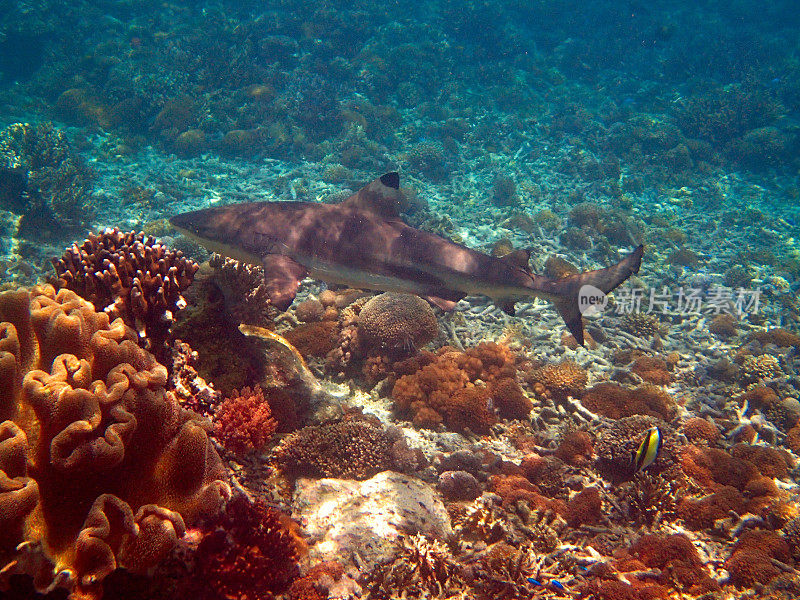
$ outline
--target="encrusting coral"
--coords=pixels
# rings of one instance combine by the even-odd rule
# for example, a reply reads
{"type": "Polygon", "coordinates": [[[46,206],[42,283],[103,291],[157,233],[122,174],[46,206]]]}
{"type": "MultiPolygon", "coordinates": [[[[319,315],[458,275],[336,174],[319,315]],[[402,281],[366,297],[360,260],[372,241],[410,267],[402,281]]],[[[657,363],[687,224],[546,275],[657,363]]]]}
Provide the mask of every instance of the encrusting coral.
{"type": "Polygon", "coordinates": [[[139,344],[154,353],[158,359],[167,364],[169,335],[174,315],[185,303],[181,294],[191,284],[198,267],[197,263],[183,256],[182,252],[171,250],[142,233],[130,232],[124,233],[115,227],[89,236],[80,246],[73,244],[59,260],[53,259],[56,274],[55,287],[70,289],[93,304],[96,310],[107,312],[112,320],[119,317],[139,334],[139,344]]]}
{"type": "Polygon", "coordinates": [[[420,467],[424,461],[420,453],[409,448],[401,431],[395,428],[384,429],[377,420],[356,413],[347,416],[342,420],[319,425],[308,426],[284,438],[274,451],[275,461],[291,474],[324,477],[367,479],[384,470],[411,472],[420,467]]]}
{"type": "Polygon", "coordinates": [[[166,390],[167,370],[136,343],[136,334],[119,319],[113,320],[71,291],[44,286],[0,293],[0,425],[0,538],[3,581],[15,573],[32,575],[38,588],[58,585],[73,588],[79,596],[97,597],[101,581],[119,566],[138,571],[154,566],[184,532],[186,524],[202,514],[217,512],[230,493],[221,463],[201,423],[166,390]]]}

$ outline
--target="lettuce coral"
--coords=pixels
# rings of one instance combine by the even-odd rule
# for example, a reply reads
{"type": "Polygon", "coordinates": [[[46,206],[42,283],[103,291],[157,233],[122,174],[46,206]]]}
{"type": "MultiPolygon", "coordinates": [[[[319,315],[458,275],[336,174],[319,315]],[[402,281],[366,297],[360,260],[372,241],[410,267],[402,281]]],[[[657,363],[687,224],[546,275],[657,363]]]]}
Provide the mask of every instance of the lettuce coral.
{"type": "Polygon", "coordinates": [[[38,588],[61,584],[86,597],[97,597],[101,581],[118,566],[140,571],[154,565],[184,532],[185,522],[218,510],[230,493],[221,463],[203,428],[194,415],[180,408],[173,394],[165,390],[168,371],[136,343],[136,334],[119,319],[110,322],[108,314],[96,312],[93,306],[71,291],[46,286],[0,293],[0,420],[0,515],[2,580],[17,572],[32,575],[38,588]]]}

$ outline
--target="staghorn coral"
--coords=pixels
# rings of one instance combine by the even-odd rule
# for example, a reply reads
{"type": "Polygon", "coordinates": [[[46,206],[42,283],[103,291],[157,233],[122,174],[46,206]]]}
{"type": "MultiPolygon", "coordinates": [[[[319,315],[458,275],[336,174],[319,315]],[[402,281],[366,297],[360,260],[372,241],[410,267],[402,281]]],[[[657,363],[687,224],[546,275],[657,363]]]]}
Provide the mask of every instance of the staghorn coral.
{"type": "Polygon", "coordinates": [[[663,518],[674,516],[676,508],[675,496],[679,487],[679,481],[667,478],[660,474],[653,474],[643,471],[634,476],[630,490],[625,496],[628,500],[630,512],[634,520],[651,528],[657,526],[663,518]]]}
{"type": "Polygon", "coordinates": [[[275,462],[292,475],[305,475],[315,477],[329,477],[359,479],[367,479],[383,470],[414,471],[422,462],[417,454],[410,451],[400,430],[394,428],[384,429],[376,419],[369,419],[357,416],[346,416],[344,420],[305,427],[283,439],[273,452],[275,462]]]}
{"type": "Polygon", "coordinates": [[[277,509],[271,507],[262,500],[249,501],[245,496],[238,496],[228,504],[227,509],[214,523],[197,548],[196,557],[197,568],[194,577],[212,590],[221,598],[236,598],[242,600],[269,600],[274,598],[273,593],[285,590],[291,582],[299,576],[298,562],[305,550],[305,546],[300,538],[297,525],[277,509]]]}
{"type": "Polygon", "coordinates": [[[87,597],[96,597],[102,580],[118,566],[140,571],[153,566],[184,532],[185,522],[216,511],[230,493],[220,461],[196,417],[181,408],[173,395],[165,390],[168,371],[136,343],[136,334],[119,318],[113,321],[73,292],[46,286],[0,293],[0,419],[0,464],[4,468],[0,481],[12,482],[0,491],[0,526],[5,534],[0,555],[4,579],[16,572],[31,574],[37,586],[60,585],[72,587],[87,597]]]}
{"type": "Polygon", "coordinates": [[[241,456],[253,450],[259,450],[265,446],[277,429],[277,423],[272,417],[272,413],[260,385],[253,388],[245,387],[237,392],[235,391],[218,406],[215,416],[215,434],[225,448],[237,455],[241,456]]]}
{"type": "Polygon", "coordinates": [[[155,242],[154,238],[133,232],[124,233],[115,228],[89,236],[80,246],[73,244],[59,260],[53,259],[56,275],[54,285],[58,288],[70,289],[93,304],[97,310],[107,312],[112,319],[119,317],[139,334],[139,344],[154,353],[159,360],[166,361],[169,355],[170,331],[174,315],[185,303],[181,294],[191,283],[198,268],[197,264],[178,251],[169,250],[163,245],[155,242]]]}
{"type": "Polygon", "coordinates": [[[23,216],[20,226],[21,233],[51,234],[80,230],[89,223],[93,215],[91,193],[91,174],[81,159],[73,153],[65,134],[50,123],[40,123],[36,125],[25,123],[13,123],[0,132],[0,173],[2,181],[0,197],[3,201],[2,208],[23,216]],[[11,191],[7,186],[12,180],[17,182],[11,191]]]}
{"type": "Polygon", "coordinates": [[[670,421],[677,415],[677,407],[671,396],[659,388],[648,384],[640,386],[632,390],[611,382],[603,382],[585,391],[580,403],[589,410],[604,416],[616,419],[638,415],[646,415],[659,418],[665,421],[670,421]]]}
{"type": "Polygon", "coordinates": [[[409,355],[435,338],[438,333],[438,323],[432,309],[428,303],[415,295],[387,292],[369,299],[363,306],[357,317],[357,323],[359,340],[367,354],[386,354],[398,358],[409,355]]]}

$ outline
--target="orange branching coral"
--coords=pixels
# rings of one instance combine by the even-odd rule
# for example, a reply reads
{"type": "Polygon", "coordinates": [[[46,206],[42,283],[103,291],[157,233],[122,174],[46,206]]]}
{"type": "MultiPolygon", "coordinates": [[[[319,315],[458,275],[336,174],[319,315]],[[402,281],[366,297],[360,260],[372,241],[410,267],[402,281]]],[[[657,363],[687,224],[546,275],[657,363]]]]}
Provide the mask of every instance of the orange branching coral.
{"type": "Polygon", "coordinates": [[[646,415],[656,417],[666,421],[672,420],[677,415],[677,407],[671,396],[661,389],[652,385],[644,385],[632,390],[611,382],[602,382],[586,391],[581,401],[586,408],[601,415],[616,419],[636,415],[646,415]]]}
{"type": "Polygon", "coordinates": [[[667,363],[660,358],[648,356],[641,356],[635,360],[631,366],[631,371],[647,382],[658,385],[664,385],[668,383],[672,380],[672,376],[668,369],[667,363]]]}
{"type": "Polygon", "coordinates": [[[570,527],[576,528],[586,524],[590,525],[599,523],[602,512],[602,499],[598,487],[586,487],[567,503],[565,515],[565,519],[570,527]]]}
{"type": "Polygon", "coordinates": [[[781,569],[773,563],[772,559],[785,563],[791,561],[791,551],[787,542],[777,533],[773,531],[746,531],[734,545],[731,555],[725,563],[725,568],[729,571],[732,582],[737,586],[750,588],[757,584],[764,584],[782,573],[781,569]]]}
{"type": "Polygon", "coordinates": [[[716,425],[709,420],[699,417],[691,417],[682,425],[681,430],[690,441],[695,443],[714,444],[720,439],[720,432],[716,425]]]}
{"type": "Polygon", "coordinates": [[[694,596],[719,590],[719,584],[709,576],[697,551],[689,538],[681,534],[674,535],[643,535],[631,548],[629,553],[648,567],[659,569],[660,574],[657,582],[667,585],[672,585],[694,596]]]}
{"type": "Polygon", "coordinates": [[[238,455],[243,455],[253,450],[257,450],[265,446],[277,429],[277,422],[273,419],[270,407],[260,386],[256,385],[254,388],[244,387],[238,392],[234,392],[220,404],[215,415],[215,434],[225,448],[238,455]]]}
{"type": "Polygon", "coordinates": [[[169,331],[174,314],[184,303],[181,294],[191,283],[198,268],[197,263],[183,256],[182,252],[171,250],[142,233],[130,232],[124,233],[115,228],[91,235],[79,246],[75,244],[65,252],[61,259],[53,261],[57,276],[55,283],[57,287],[70,289],[93,304],[97,310],[107,312],[112,319],[121,317],[125,323],[139,333],[139,343],[163,360],[166,356],[169,331]]]}
{"type": "Polygon", "coordinates": [[[519,395],[520,390],[513,389],[516,371],[514,354],[504,346],[490,342],[481,344],[464,352],[460,352],[447,347],[440,349],[436,354],[424,352],[414,359],[398,364],[404,373],[395,383],[392,394],[396,407],[403,412],[410,413],[414,424],[419,427],[432,426],[442,421],[453,430],[462,431],[468,428],[475,433],[488,433],[490,427],[496,420],[489,402],[493,387],[506,396],[499,396],[498,404],[508,401],[502,409],[518,415],[525,410],[519,395]],[[478,383],[478,380],[488,382],[488,386],[478,383]]]}
{"type": "Polygon", "coordinates": [[[556,401],[564,401],[568,396],[580,397],[584,391],[587,383],[587,373],[573,361],[566,360],[560,363],[547,365],[525,373],[525,380],[539,397],[551,398],[556,401]]]}
{"type": "Polygon", "coordinates": [[[54,574],[57,583],[75,588],[79,595],[96,597],[102,579],[119,566],[141,571],[155,564],[184,532],[184,522],[218,509],[229,493],[221,463],[210,443],[204,428],[165,388],[168,371],[136,343],[136,335],[120,318],[110,323],[108,314],[95,312],[94,307],[71,291],[44,287],[0,293],[0,420],[0,493],[0,558],[4,578],[19,572],[35,575],[35,584],[46,588],[54,574]]]}
{"type": "Polygon", "coordinates": [[[561,440],[554,455],[565,462],[575,466],[584,466],[588,465],[594,452],[593,447],[593,442],[591,436],[585,431],[578,430],[566,433],[561,440]]]}
{"type": "Polygon", "coordinates": [[[316,321],[302,324],[284,333],[284,337],[305,357],[324,357],[337,346],[340,330],[337,321],[316,321]]]}
{"type": "Polygon", "coordinates": [[[767,330],[755,332],[748,338],[758,340],[762,345],[773,344],[779,347],[792,347],[800,348],[800,335],[782,328],[773,328],[767,330]]]}

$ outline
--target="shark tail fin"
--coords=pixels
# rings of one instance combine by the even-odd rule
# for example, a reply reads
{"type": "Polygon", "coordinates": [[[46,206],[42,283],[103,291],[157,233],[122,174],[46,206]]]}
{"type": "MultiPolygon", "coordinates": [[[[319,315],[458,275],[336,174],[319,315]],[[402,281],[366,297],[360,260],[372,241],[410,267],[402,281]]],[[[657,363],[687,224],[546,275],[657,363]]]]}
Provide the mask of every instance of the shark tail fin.
{"type": "Polygon", "coordinates": [[[584,345],[584,336],[582,314],[591,304],[587,304],[593,296],[598,307],[604,303],[604,295],[612,291],[639,270],[644,248],[640,244],[635,250],[618,263],[607,268],[589,271],[557,279],[537,278],[536,287],[553,302],[563,319],[568,329],[579,344],[584,345]]]}

